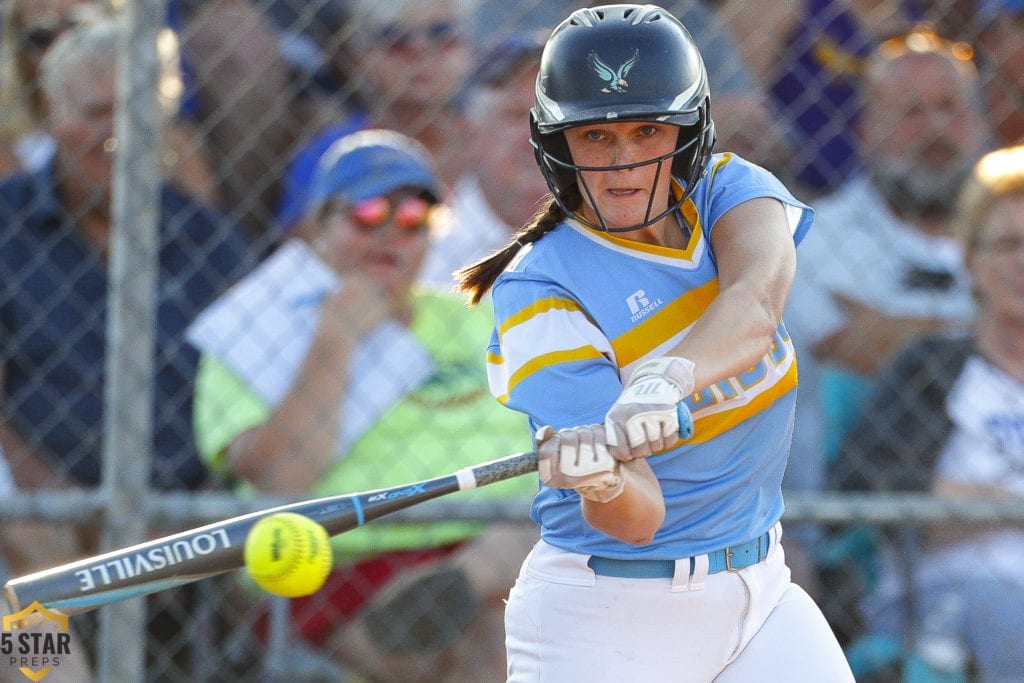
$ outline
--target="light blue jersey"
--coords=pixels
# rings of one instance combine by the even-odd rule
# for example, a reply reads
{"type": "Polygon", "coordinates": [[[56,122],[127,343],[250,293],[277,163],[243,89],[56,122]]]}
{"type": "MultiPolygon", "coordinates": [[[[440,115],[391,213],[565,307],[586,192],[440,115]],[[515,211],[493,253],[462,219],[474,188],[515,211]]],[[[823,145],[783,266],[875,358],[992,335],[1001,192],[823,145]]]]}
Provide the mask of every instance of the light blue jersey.
{"type": "MultiPolygon", "coordinates": [[[[718,293],[718,270],[709,240],[713,226],[722,215],[740,203],[757,197],[772,197],[784,202],[797,243],[812,223],[813,211],[796,200],[772,174],[735,156],[713,155],[706,176],[680,210],[693,230],[685,251],[644,244],[587,228],[568,219],[530,247],[496,281],[493,291],[496,325],[487,357],[491,390],[502,404],[528,415],[533,428],[548,424],[558,428],[600,423],[639,363],[663,355],[680,341],[718,293]]],[[[750,540],[767,531],[783,514],[781,484],[790,446],[797,374],[795,354],[785,327],[780,324],[771,348],[753,369],[686,398],[695,420],[696,435],[684,445],[649,460],[661,484],[667,505],[667,519],[650,545],[635,548],[590,528],[581,515],[577,493],[542,486],[531,510],[546,542],[569,551],[618,558],[673,559],[697,555],[750,540]]],[[[749,238],[757,240],[757,225],[751,225],[749,238]]]]}

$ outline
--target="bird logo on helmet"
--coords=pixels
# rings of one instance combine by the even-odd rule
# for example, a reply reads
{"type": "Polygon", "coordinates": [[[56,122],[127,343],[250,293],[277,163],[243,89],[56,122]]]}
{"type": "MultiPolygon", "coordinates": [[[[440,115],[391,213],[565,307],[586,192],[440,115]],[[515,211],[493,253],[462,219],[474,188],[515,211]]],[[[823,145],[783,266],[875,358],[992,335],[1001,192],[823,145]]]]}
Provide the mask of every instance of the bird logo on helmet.
{"type": "MultiPolygon", "coordinates": [[[[620,4],[578,9],[553,30],[543,51],[535,92],[536,99],[530,114],[531,138],[536,160],[555,199],[567,214],[573,214],[580,194],[579,171],[616,170],[620,167],[586,168],[574,164],[564,134],[565,129],[583,124],[612,121],[649,121],[679,126],[677,148],[670,154],[672,175],[684,190],[666,210],[638,225],[615,230],[628,231],[656,222],[681,206],[703,175],[716,138],[710,112],[710,93],[706,69],[697,47],[684,25],[668,11],[655,5],[620,4]],[[643,67],[637,70],[643,47],[643,67]]],[[[583,221],[590,227],[606,231],[608,227],[583,221]]]]}
{"type": "Polygon", "coordinates": [[[588,63],[605,85],[601,92],[609,93],[614,92],[626,92],[629,86],[625,78],[639,60],[640,53],[638,48],[631,58],[627,60],[617,69],[613,69],[604,62],[596,52],[588,54],[588,63]]]}

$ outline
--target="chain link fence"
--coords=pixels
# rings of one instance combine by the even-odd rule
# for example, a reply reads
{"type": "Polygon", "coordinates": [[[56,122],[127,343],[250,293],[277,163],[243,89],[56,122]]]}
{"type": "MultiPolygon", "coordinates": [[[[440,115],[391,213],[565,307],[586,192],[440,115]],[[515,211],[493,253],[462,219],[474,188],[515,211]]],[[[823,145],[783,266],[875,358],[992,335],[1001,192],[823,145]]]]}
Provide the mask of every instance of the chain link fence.
{"type": "MultiPolygon", "coordinates": [[[[268,417],[248,391],[237,394],[203,422],[195,392],[204,361],[187,336],[188,327],[231,285],[301,230],[315,160],[339,136],[368,127],[395,128],[421,141],[435,159],[456,217],[470,177],[493,207],[492,224],[526,220],[543,189],[526,138],[529,89],[514,90],[542,35],[579,3],[531,0],[128,0],[60,15],[33,2],[7,0],[3,19],[4,167],[9,177],[30,172],[51,180],[50,195],[23,200],[31,185],[0,186],[6,205],[3,266],[4,416],[0,436],[18,488],[0,497],[6,568],[16,574],[293,499],[288,489],[259,492],[232,465],[229,443],[268,417]],[[41,99],[43,55],[74,23],[113,13],[120,18],[119,69],[110,113],[80,85],[102,82],[102,73],[78,69],[60,91],[78,107],[61,122],[41,99]],[[109,170],[95,171],[94,149],[68,143],[96,133],[109,170]],[[68,188],[92,187],[95,201],[68,188]]],[[[857,134],[869,52],[881,42],[927,20],[944,37],[969,49],[978,72],[973,101],[988,119],[987,147],[1018,140],[1022,113],[1024,32],[1008,32],[993,2],[874,3],[866,14],[852,2],[760,3],[741,0],[700,1],[666,3],[690,27],[708,62],[720,150],[733,150],[771,169],[813,207],[864,169],[857,134]]],[[[826,417],[814,418],[798,417],[785,520],[795,574],[819,602],[865,680],[892,680],[906,664],[898,652],[876,639],[872,612],[884,581],[905,581],[900,600],[917,604],[932,599],[913,575],[924,536],[968,534],[992,527],[1020,529],[1024,504],[1019,498],[938,498],[926,486],[902,487],[832,442],[843,433],[813,434],[826,417]],[[840,465],[864,480],[844,489],[832,473],[840,465]]],[[[75,640],[97,680],[362,680],[323,632],[312,641],[295,629],[288,600],[261,597],[239,572],[72,618],[75,640]]],[[[374,523],[360,542],[389,552],[450,543],[452,520],[528,527],[528,496],[512,489],[496,498],[437,501],[374,523]]],[[[385,467],[462,443],[462,449],[414,470],[440,474],[506,453],[497,435],[459,432],[432,449],[420,446],[416,434],[438,432],[439,416],[378,441],[391,450],[360,477],[374,487],[410,479],[385,467]]],[[[326,619],[339,618],[338,593],[377,592],[380,578],[363,573],[330,596],[314,595],[304,608],[326,619]]],[[[924,625],[906,612],[891,612],[899,622],[885,633],[910,643],[924,625]]],[[[505,240],[456,246],[455,263],[468,263],[505,240]]],[[[284,348],[300,330],[270,325],[262,344],[284,348]]],[[[906,379],[908,401],[929,386],[930,375],[906,379]]],[[[944,413],[939,406],[924,430],[944,433],[944,413]]],[[[251,310],[242,327],[266,323],[265,312],[251,310]]],[[[508,575],[509,561],[493,556],[495,576],[508,575]]],[[[450,405],[416,394],[441,415],[450,405]]],[[[808,390],[799,400],[818,409],[816,394],[808,390]]],[[[849,246],[851,278],[862,266],[849,246]]],[[[482,375],[485,338],[479,338],[477,358],[482,375]]],[[[816,263],[800,261],[812,284],[816,263]]]]}

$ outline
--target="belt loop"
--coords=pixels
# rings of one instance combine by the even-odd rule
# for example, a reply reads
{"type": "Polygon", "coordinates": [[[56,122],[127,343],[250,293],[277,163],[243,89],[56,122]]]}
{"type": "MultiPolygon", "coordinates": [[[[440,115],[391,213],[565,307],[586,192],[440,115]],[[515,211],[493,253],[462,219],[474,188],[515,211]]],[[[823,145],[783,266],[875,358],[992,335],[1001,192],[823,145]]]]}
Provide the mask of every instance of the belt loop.
{"type": "Polygon", "coordinates": [[[703,590],[706,578],[708,574],[710,566],[709,555],[703,554],[691,558],[692,562],[692,567],[689,584],[689,590],[703,590]]]}
{"type": "Polygon", "coordinates": [[[684,592],[689,590],[689,585],[691,569],[691,563],[690,558],[682,558],[674,561],[675,568],[672,579],[671,586],[671,592],[684,592]]]}

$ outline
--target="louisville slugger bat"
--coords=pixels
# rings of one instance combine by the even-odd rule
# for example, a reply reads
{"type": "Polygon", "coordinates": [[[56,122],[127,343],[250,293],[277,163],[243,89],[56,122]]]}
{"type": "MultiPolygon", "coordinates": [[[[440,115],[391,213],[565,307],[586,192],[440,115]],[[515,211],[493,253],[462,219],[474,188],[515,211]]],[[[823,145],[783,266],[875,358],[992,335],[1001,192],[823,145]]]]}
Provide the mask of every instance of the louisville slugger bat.
{"type": "Polygon", "coordinates": [[[331,537],[355,528],[370,521],[428,500],[520,476],[537,470],[537,452],[524,452],[510,455],[474,466],[463,468],[452,474],[395,487],[295,502],[239,516],[8,580],[3,591],[13,613],[36,601],[49,609],[73,616],[113,602],[146,595],[231,571],[244,566],[244,545],[249,530],[261,519],[278,512],[293,512],[307,516],[324,526],[331,537]]]}

